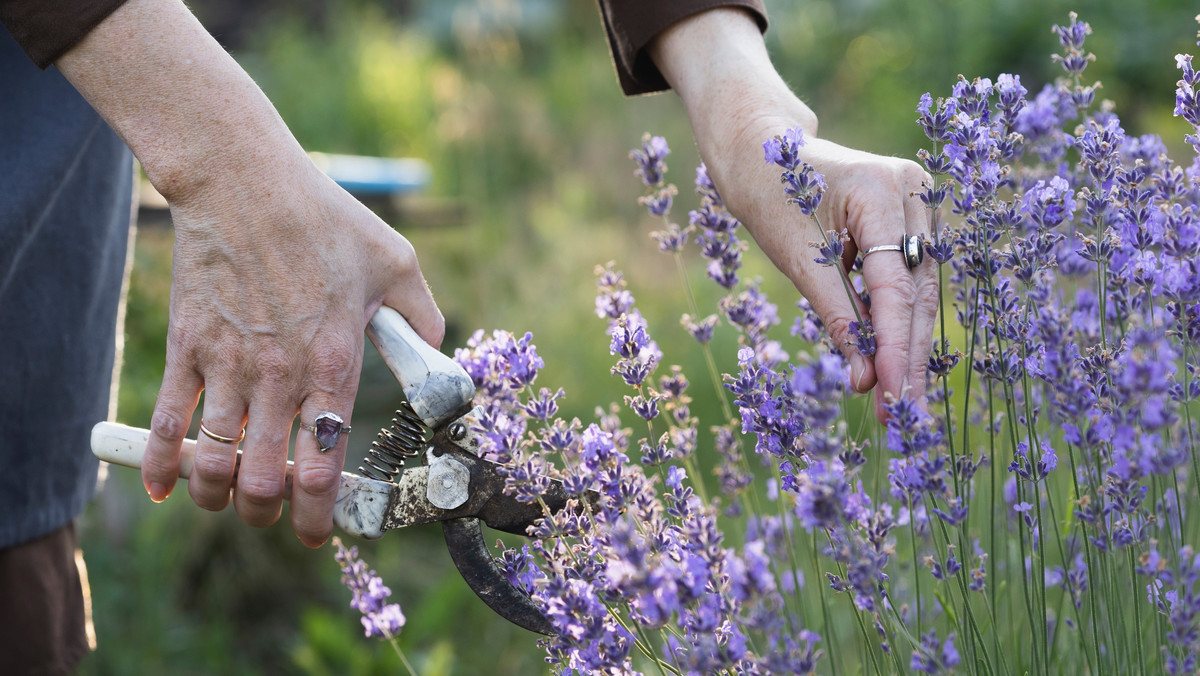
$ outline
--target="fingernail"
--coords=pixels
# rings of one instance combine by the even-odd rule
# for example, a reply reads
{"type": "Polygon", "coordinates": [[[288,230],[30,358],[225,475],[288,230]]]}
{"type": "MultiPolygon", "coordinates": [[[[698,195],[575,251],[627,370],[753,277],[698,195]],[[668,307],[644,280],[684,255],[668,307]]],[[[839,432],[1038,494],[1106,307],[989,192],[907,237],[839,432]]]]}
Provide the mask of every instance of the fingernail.
{"type": "Polygon", "coordinates": [[[866,366],[865,359],[861,354],[855,353],[851,359],[851,376],[853,389],[858,392],[862,392],[861,385],[866,372],[866,366]]]}
{"type": "Polygon", "coordinates": [[[160,483],[153,482],[149,486],[148,491],[150,499],[156,503],[162,503],[168,496],[168,490],[166,486],[160,483]]]}

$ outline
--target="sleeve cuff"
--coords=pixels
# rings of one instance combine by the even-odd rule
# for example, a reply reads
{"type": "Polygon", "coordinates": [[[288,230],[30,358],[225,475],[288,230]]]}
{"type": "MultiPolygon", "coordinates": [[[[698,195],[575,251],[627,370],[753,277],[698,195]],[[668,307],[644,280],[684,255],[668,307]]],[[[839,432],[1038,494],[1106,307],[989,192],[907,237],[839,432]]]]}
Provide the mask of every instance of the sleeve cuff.
{"type": "Polygon", "coordinates": [[[658,34],[673,24],[687,17],[703,11],[719,7],[740,7],[750,12],[763,32],[767,27],[767,16],[762,0],[692,0],[668,2],[661,0],[599,0],[600,9],[618,79],[625,95],[645,94],[670,89],[669,85],[651,59],[645,48],[658,34]]]}
{"type": "Polygon", "coordinates": [[[0,0],[0,21],[34,63],[40,68],[47,68],[84,38],[89,32],[122,5],[126,0],[0,0]]]}

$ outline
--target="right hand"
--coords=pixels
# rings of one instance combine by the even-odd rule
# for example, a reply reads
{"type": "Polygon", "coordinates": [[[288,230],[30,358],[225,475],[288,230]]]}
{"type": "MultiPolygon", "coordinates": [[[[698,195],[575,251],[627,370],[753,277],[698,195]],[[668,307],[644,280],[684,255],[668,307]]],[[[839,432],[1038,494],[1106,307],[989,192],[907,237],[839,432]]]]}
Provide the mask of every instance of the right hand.
{"type": "MultiPolygon", "coordinates": [[[[241,518],[253,526],[267,526],[280,517],[290,429],[297,414],[305,425],[327,410],[337,414],[350,426],[362,360],[365,326],[382,303],[399,311],[429,344],[440,346],[445,323],[427,287],[411,245],[299,155],[279,166],[230,172],[196,192],[171,201],[176,237],[165,374],[154,413],[143,469],[143,480],[153,500],[165,499],[177,477],[180,447],[202,389],[205,393],[202,418],[206,427],[221,436],[237,437],[245,424],[244,454],[234,484],[235,445],[199,435],[189,492],[196,504],[211,511],[224,508],[231,498],[241,518]]],[[[301,429],[296,438],[291,518],[298,537],[309,546],[320,546],[332,532],[332,514],[347,444],[345,433],[333,449],[320,453],[314,433],[301,429]]]]}
{"type": "MultiPolygon", "coordinates": [[[[309,160],[261,91],[178,0],[127,0],[56,62],[57,67],[126,141],[172,209],[176,239],[165,370],[143,465],[143,481],[153,500],[165,499],[176,482],[182,441],[204,390],[204,426],[218,436],[237,438],[245,425],[244,456],[234,482],[236,445],[200,435],[188,489],[198,506],[222,510],[231,500],[246,523],[266,527],[281,515],[290,427],[298,414],[305,425],[327,410],[351,423],[367,322],[382,303],[399,311],[425,340],[436,347],[443,340],[444,322],[423,279],[411,245],[326,177],[309,160]]],[[[322,454],[312,433],[301,430],[296,439],[291,519],[299,539],[315,548],[329,537],[347,437],[322,454]]]]}

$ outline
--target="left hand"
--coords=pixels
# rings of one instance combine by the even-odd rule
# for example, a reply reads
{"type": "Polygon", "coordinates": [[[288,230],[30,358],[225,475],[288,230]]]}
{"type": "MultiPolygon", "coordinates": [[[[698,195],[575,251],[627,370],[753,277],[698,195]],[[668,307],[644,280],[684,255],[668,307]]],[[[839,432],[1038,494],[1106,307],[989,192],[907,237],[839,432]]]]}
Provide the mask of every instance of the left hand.
{"type": "Polygon", "coordinates": [[[872,302],[869,310],[856,294],[847,295],[838,270],[815,263],[816,251],[809,243],[823,239],[820,230],[849,232],[846,260],[873,246],[899,243],[905,234],[926,235],[930,232],[930,213],[916,194],[929,177],[917,163],[854,150],[817,137],[817,121],[813,112],[788,89],[771,64],[756,23],[740,9],[715,9],[687,18],[663,32],[650,47],[652,58],[685,103],[703,159],[728,208],[746,227],[773,262],[807,298],[850,363],[852,387],[864,392],[879,384],[883,394],[875,399],[876,417],[884,421],[886,396],[909,396],[924,405],[927,367],[938,304],[938,287],[935,264],[928,260],[910,272],[901,253],[881,252],[864,259],[864,282],[872,302]],[[764,161],[762,142],[796,126],[803,128],[806,140],[799,155],[823,175],[828,187],[817,212],[820,226],[786,201],[779,183],[780,168],[764,161]],[[873,359],[859,353],[848,327],[856,318],[855,309],[876,331],[877,351],[873,359]]]}

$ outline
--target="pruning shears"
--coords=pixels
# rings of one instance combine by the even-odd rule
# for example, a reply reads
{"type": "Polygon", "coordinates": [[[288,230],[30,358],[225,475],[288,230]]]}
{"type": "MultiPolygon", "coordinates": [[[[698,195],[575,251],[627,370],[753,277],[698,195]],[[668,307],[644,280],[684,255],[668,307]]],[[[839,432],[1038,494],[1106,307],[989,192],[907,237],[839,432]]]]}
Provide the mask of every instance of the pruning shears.
{"type": "MultiPolygon", "coordinates": [[[[505,480],[500,466],[478,456],[480,437],[474,425],[482,410],[474,406],[475,387],[469,375],[458,364],[423,341],[397,311],[383,306],[372,318],[366,332],[402,388],[406,399],[388,428],[381,430],[358,473],[343,472],[333,522],[349,535],[370,539],[380,538],[388,530],[440,521],[450,556],[469,587],[496,613],[523,628],[546,635],[555,633],[551,624],[525,592],[512,584],[488,551],[481,524],[503,532],[526,535],[528,527],[544,516],[543,504],[521,502],[503,492],[505,480]]],[[[103,461],[139,469],[150,431],[102,421],[93,428],[91,442],[93,453],[103,461]]],[[[542,500],[552,514],[566,507],[568,498],[560,482],[552,480],[542,500]]],[[[196,442],[185,440],[181,456],[180,478],[190,477],[196,442]]],[[[292,467],[289,460],[287,492],[290,496],[292,467]]]]}

